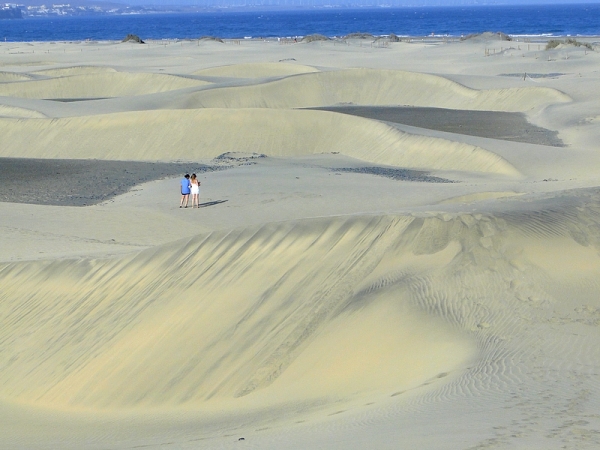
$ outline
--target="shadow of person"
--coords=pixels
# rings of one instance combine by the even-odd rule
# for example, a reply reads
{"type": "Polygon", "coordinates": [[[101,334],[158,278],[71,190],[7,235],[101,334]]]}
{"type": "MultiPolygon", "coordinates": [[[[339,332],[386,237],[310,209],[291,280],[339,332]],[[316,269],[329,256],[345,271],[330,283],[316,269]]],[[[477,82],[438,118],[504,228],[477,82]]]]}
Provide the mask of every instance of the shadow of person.
{"type": "Polygon", "coordinates": [[[209,202],[201,203],[197,206],[202,208],[212,206],[223,203],[229,201],[227,200],[218,200],[209,202]]]}

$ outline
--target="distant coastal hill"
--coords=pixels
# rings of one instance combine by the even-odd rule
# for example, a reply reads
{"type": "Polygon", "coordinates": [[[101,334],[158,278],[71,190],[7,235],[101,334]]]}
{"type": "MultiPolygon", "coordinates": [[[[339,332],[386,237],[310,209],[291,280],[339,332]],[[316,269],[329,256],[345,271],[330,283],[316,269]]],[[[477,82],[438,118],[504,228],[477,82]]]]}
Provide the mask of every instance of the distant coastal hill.
{"type": "Polygon", "coordinates": [[[5,19],[23,19],[23,16],[20,8],[16,7],[5,7],[0,9],[0,20],[5,19]]]}

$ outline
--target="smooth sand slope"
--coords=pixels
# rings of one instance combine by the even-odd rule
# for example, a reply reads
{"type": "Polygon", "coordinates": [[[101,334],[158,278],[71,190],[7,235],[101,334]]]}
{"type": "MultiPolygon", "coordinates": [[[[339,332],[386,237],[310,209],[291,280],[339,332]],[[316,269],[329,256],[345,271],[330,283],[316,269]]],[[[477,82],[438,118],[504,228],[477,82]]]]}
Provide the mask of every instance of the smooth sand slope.
{"type": "Polygon", "coordinates": [[[52,119],[35,121],[5,120],[0,125],[7,144],[2,149],[1,156],[11,157],[84,158],[127,160],[187,160],[210,159],[227,152],[256,152],[279,157],[298,156],[322,153],[340,153],[374,163],[417,168],[487,172],[518,176],[519,172],[501,157],[476,146],[435,138],[408,134],[378,122],[344,115],[318,111],[275,111],[267,109],[220,109],[214,109],[137,112],[63,119],[52,119]]]}
{"type": "Polygon", "coordinates": [[[305,74],[256,86],[240,87],[223,91],[217,89],[203,92],[190,96],[188,106],[201,107],[219,107],[238,108],[243,107],[292,108],[326,106],[340,104],[433,106],[445,108],[500,111],[527,111],[550,103],[567,102],[571,99],[559,91],[542,87],[534,87],[503,89],[473,90],[442,77],[411,72],[364,69],[347,70],[305,74]]]}
{"type": "Polygon", "coordinates": [[[276,63],[256,63],[234,64],[226,66],[219,66],[201,70],[194,72],[194,75],[199,75],[219,77],[246,78],[266,78],[287,76],[315,72],[319,70],[313,67],[297,64],[282,62],[276,63]]]}
{"type": "Polygon", "coordinates": [[[43,205],[18,203],[14,182],[0,188],[0,257],[0,448],[21,449],[142,448],[253,448],[594,449],[599,447],[600,355],[600,183],[597,176],[600,105],[596,51],[562,56],[569,48],[546,52],[514,42],[491,56],[485,56],[493,41],[449,43],[431,40],[378,48],[335,42],[283,45],[277,42],[124,44],[110,43],[0,44],[0,183],[9,179],[7,157],[24,159],[9,177],[23,177],[22,188],[33,196],[47,178],[49,187],[43,205]],[[151,181],[122,194],[116,189],[124,176],[147,181],[142,164],[122,162],[179,162],[182,171],[211,165],[221,170],[201,171],[201,209],[179,208],[179,176],[151,181]],[[443,108],[465,122],[418,127],[415,121],[378,121],[375,106],[443,108]],[[76,189],[101,196],[102,202],[80,207],[67,172],[77,165],[85,161],[89,184],[78,178],[76,189]],[[516,122],[520,132],[554,132],[565,146],[550,146],[534,139],[504,140],[516,122]],[[520,114],[488,123],[494,133],[474,133],[482,126],[478,110],[520,114]],[[298,108],[362,106],[361,116],[298,108]],[[53,207],[47,196],[60,197],[61,205],[53,207]]]}
{"type": "Polygon", "coordinates": [[[9,360],[15,357],[31,364],[18,364],[2,382],[3,390],[19,401],[56,406],[103,408],[197,404],[264,393],[273,401],[308,400],[373,390],[408,389],[438,375],[464,366],[475,354],[475,343],[443,323],[431,322],[405,305],[401,298],[387,293],[397,277],[403,278],[420,266],[448,264],[460,249],[458,243],[448,246],[435,257],[409,247],[430,244],[413,241],[408,248],[394,248],[410,234],[427,234],[428,224],[400,218],[375,218],[292,223],[204,235],[118,260],[23,263],[3,267],[3,305],[12,306],[2,311],[7,323],[15,324],[2,352],[9,360]],[[8,299],[27,297],[29,322],[22,314],[22,308],[8,299]],[[31,345],[21,339],[26,336],[34,342],[47,342],[47,346],[31,345]],[[306,350],[308,362],[294,362],[306,350]],[[58,331],[52,323],[64,323],[65,333],[58,331]],[[355,316],[364,309],[364,324],[355,316]],[[266,389],[277,381],[275,392],[266,389]],[[347,348],[341,353],[336,350],[339,345],[347,348]],[[389,262],[402,259],[400,266],[389,262]],[[90,292],[83,300],[81,292],[90,292]]]}
{"type": "Polygon", "coordinates": [[[17,118],[44,118],[45,116],[44,114],[38,111],[28,109],[24,108],[6,105],[0,105],[0,117],[17,118]]]}
{"type": "Polygon", "coordinates": [[[202,85],[207,82],[179,77],[155,74],[132,74],[103,71],[99,73],[86,73],[74,75],[57,76],[46,79],[0,84],[0,95],[10,97],[44,99],[70,99],[93,98],[127,96],[160,92],[202,85]]]}

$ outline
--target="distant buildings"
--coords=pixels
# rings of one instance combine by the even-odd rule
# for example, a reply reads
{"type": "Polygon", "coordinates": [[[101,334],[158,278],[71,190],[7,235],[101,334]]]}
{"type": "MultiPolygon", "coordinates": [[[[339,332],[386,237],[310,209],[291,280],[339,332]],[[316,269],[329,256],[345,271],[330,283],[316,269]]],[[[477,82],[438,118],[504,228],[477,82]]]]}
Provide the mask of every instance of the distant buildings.
{"type": "Polygon", "coordinates": [[[173,12],[237,11],[252,10],[284,10],[344,8],[388,8],[438,6],[477,6],[503,4],[575,3],[592,3],[600,0],[119,0],[127,3],[122,4],[104,0],[73,0],[77,5],[68,3],[48,4],[32,4],[31,0],[20,0],[28,3],[28,5],[8,3],[0,4],[0,19],[20,19],[32,17],[103,15],[151,14],[173,12]]]}
{"type": "Polygon", "coordinates": [[[104,14],[106,13],[105,9],[98,6],[75,6],[68,4],[37,5],[27,6],[24,10],[24,15],[32,17],[47,16],[74,16],[81,15],[104,14]]]}
{"type": "Polygon", "coordinates": [[[112,15],[156,12],[154,7],[128,6],[115,6],[116,4],[108,4],[101,6],[95,5],[91,1],[90,4],[85,6],[79,5],[72,5],[69,3],[33,5],[5,4],[0,4],[0,19],[21,19],[29,17],[68,16],[101,15],[112,14],[112,15]]]}
{"type": "Polygon", "coordinates": [[[0,4],[0,19],[22,19],[23,17],[21,9],[18,5],[14,4],[4,3],[6,4],[0,4]]]}

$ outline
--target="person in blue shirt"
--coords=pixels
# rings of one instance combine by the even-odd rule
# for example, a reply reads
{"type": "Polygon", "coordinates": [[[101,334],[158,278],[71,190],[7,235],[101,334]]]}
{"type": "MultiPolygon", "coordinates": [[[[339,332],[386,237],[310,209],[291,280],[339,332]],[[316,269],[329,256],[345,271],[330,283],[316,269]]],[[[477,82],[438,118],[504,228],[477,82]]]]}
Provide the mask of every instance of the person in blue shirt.
{"type": "Polygon", "coordinates": [[[180,208],[185,207],[186,209],[188,206],[188,204],[190,192],[190,176],[191,175],[187,174],[181,180],[181,195],[182,195],[180,203],[180,208]],[[185,202],[185,206],[184,207],[184,202],[185,202]]]}

